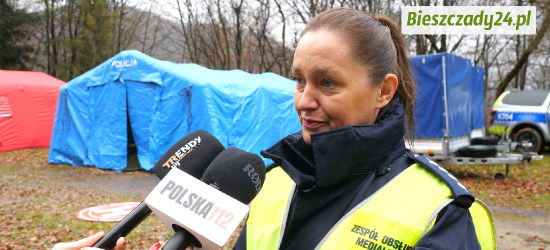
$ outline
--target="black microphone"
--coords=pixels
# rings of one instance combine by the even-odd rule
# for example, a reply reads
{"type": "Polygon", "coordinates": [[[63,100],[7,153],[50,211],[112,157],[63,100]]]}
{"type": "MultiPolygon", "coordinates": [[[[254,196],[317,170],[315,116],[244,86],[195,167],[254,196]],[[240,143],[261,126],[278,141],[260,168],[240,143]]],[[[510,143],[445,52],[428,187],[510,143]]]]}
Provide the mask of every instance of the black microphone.
{"type": "MultiPolygon", "coordinates": [[[[213,136],[205,130],[198,130],[186,136],[171,147],[157,162],[152,170],[160,179],[163,179],[172,168],[177,168],[200,180],[202,175],[213,159],[226,148],[213,136]]],[[[114,247],[118,238],[123,237],[127,235],[148,216],[153,212],[144,202],[142,202],[118,223],[101,239],[92,247],[106,249],[110,249],[114,247]]]]}
{"type": "MultiPolygon", "coordinates": [[[[257,155],[235,148],[228,148],[217,156],[208,167],[204,173],[202,180],[205,183],[217,189],[244,204],[250,203],[260,190],[265,179],[266,172],[263,160],[257,155]]],[[[176,218],[171,218],[168,222],[175,232],[174,236],[167,242],[163,249],[168,250],[183,250],[191,244],[206,249],[217,249],[220,242],[226,242],[232,232],[229,232],[227,238],[213,239],[219,235],[194,235],[188,231],[194,231],[196,227],[202,227],[206,225],[195,225],[191,223],[180,221],[176,218]],[[197,239],[202,239],[202,243],[197,239]],[[217,243],[213,243],[216,239],[217,243]]],[[[236,216],[237,225],[244,217],[246,213],[240,218],[236,216]]],[[[215,201],[215,196],[211,196],[209,200],[215,201]]],[[[215,214],[209,214],[209,217],[215,217],[215,214]]]]}
{"type": "Polygon", "coordinates": [[[205,171],[201,180],[205,183],[215,187],[224,193],[238,200],[244,204],[250,203],[260,190],[265,179],[266,169],[264,162],[258,155],[236,148],[227,148],[214,159],[205,171]]]}

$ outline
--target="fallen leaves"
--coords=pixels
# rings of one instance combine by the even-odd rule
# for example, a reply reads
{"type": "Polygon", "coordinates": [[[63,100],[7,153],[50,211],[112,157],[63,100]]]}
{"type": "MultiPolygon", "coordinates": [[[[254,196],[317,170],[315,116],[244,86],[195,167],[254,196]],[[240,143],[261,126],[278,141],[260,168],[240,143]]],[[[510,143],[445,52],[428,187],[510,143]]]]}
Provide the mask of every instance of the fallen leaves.
{"type": "Polygon", "coordinates": [[[508,178],[501,180],[494,180],[494,174],[504,170],[504,166],[500,165],[459,165],[445,166],[449,171],[459,178],[462,183],[478,198],[489,205],[508,207],[518,207],[530,209],[540,209],[550,211],[550,180],[550,158],[547,154],[542,161],[533,161],[525,165],[510,165],[511,170],[508,178]]]}
{"type": "MultiPolygon", "coordinates": [[[[137,197],[124,194],[100,191],[96,188],[87,187],[81,188],[67,185],[67,183],[91,179],[97,176],[112,174],[111,172],[89,168],[78,168],[70,166],[47,164],[47,149],[34,149],[30,150],[20,150],[0,153],[0,222],[0,250],[17,249],[51,249],[56,243],[77,240],[102,230],[107,231],[117,223],[97,223],[80,221],[75,218],[75,214],[79,209],[96,205],[121,201],[143,200],[143,197],[137,197]]],[[[165,241],[169,238],[170,232],[160,221],[157,217],[153,216],[147,219],[131,233],[127,237],[130,244],[126,249],[144,249],[161,239],[165,241]],[[153,231],[149,230],[150,226],[158,227],[153,231]]]]}

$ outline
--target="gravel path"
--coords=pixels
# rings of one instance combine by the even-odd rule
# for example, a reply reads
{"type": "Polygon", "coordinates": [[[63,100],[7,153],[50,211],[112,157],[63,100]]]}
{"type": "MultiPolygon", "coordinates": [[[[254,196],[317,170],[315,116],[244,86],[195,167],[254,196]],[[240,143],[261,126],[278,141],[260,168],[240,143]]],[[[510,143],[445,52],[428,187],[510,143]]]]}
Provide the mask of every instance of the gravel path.
{"type": "Polygon", "coordinates": [[[537,210],[515,209],[499,207],[491,207],[495,220],[499,250],[505,250],[524,249],[529,250],[550,249],[550,215],[547,211],[537,210]]]}

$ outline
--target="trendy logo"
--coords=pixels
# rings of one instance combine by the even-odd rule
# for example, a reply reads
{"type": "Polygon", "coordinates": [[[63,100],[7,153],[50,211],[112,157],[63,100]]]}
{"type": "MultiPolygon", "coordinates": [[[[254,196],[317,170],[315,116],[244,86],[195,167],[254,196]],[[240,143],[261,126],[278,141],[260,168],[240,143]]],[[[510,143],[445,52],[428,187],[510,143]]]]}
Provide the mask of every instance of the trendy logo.
{"type": "Polygon", "coordinates": [[[201,141],[201,140],[200,136],[199,136],[186,144],[175,152],[161,167],[165,167],[172,168],[181,166],[180,160],[185,157],[185,156],[199,145],[200,145],[201,141]]]}

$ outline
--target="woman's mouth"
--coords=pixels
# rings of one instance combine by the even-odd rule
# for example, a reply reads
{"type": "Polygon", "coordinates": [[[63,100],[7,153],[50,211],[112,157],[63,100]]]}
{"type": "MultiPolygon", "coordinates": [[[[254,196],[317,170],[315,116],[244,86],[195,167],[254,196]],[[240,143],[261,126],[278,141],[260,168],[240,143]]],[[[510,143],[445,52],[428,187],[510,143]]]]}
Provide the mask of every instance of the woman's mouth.
{"type": "Polygon", "coordinates": [[[302,125],[306,128],[311,129],[315,129],[320,127],[324,125],[325,123],[321,121],[317,120],[311,119],[302,118],[302,125]]]}

